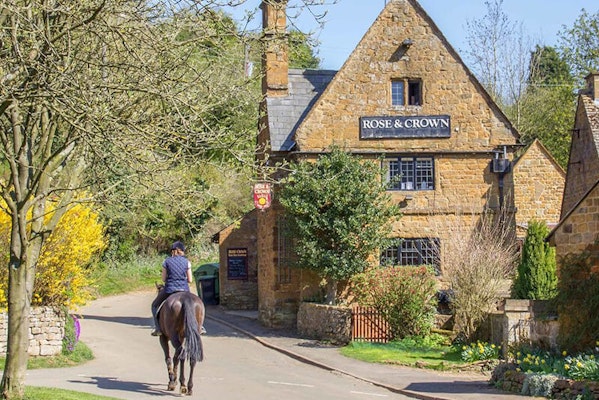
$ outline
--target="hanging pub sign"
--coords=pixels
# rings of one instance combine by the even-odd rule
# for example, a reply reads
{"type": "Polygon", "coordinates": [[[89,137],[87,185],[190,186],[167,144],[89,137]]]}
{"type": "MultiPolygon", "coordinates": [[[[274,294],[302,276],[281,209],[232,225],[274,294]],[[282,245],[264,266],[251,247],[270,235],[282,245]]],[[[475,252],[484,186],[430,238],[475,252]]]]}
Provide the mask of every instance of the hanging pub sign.
{"type": "Polygon", "coordinates": [[[448,138],[451,136],[450,115],[438,115],[436,116],[372,116],[360,117],[360,139],[392,139],[415,138],[448,138]]]}
{"type": "Polygon", "coordinates": [[[254,184],[253,193],[255,208],[262,210],[266,209],[266,208],[270,207],[272,199],[271,188],[270,183],[264,182],[254,184]]]}

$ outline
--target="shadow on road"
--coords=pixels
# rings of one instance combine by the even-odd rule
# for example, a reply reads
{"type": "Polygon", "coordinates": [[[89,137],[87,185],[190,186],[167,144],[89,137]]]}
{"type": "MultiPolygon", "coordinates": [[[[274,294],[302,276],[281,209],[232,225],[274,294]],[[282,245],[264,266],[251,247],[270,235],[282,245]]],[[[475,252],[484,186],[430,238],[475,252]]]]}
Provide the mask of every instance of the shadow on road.
{"type": "Polygon", "coordinates": [[[110,377],[90,377],[89,380],[84,381],[80,380],[71,380],[68,382],[95,385],[99,388],[109,390],[118,390],[146,394],[154,396],[162,396],[166,395],[171,396],[173,392],[166,391],[166,382],[164,385],[165,391],[153,388],[160,385],[156,384],[151,384],[127,381],[122,381],[116,378],[110,377]]]}
{"type": "Polygon", "coordinates": [[[88,315],[84,314],[79,317],[85,319],[102,321],[114,323],[118,323],[136,326],[152,326],[152,321],[151,317],[127,316],[115,316],[107,317],[109,316],[88,315]]]}

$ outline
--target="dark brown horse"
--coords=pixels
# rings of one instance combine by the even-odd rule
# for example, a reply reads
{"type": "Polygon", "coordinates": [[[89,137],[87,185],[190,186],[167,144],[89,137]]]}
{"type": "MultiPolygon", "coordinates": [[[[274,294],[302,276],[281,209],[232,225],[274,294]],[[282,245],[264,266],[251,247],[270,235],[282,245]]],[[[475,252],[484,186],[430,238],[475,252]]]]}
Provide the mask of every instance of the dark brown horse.
{"type": "Polygon", "coordinates": [[[175,391],[177,370],[180,362],[180,374],[179,378],[181,394],[192,395],[193,385],[193,374],[196,362],[203,360],[203,350],[200,332],[205,316],[205,308],[201,299],[196,295],[190,292],[178,292],[170,295],[161,307],[158,317],[161,331],[160,342],[164,352],[169,376],[168,391],[175,391]],[[188,381],[186,386],[184,368],[185,360],[189,360],[190,371],[188,381]],[[175,350],[174,356],[171,360],[169,340],[175,350]]]}

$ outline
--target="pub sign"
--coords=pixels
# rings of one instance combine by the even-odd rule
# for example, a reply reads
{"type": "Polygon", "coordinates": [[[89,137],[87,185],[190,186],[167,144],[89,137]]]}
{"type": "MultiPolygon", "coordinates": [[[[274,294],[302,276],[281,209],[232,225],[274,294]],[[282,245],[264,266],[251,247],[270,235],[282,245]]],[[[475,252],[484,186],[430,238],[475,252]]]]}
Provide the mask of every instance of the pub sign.
{"type": "Polygon", "coordinates": [[[271,191],[271,187],[270,183],[266,182],[262,182],[254,184],[253,192],[254,204],[257,209],[263,210],[271,206],[272,196],[271,191]]]}
{"type": "Polygon", "coordinates": [[[451,136],[450,121],[450,115],[437,115],[433,116],[366,116],[360,118],[360,139],[392,139],[415,138],[448,138],[451,136]]]}

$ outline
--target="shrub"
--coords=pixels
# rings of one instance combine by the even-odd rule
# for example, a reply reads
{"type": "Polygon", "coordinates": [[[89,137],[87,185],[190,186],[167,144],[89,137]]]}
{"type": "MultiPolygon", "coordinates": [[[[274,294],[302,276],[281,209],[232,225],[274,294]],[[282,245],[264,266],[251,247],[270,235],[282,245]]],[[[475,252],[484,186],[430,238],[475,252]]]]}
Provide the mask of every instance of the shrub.
{"type": "Polygon", "coordinates": [[[556,375],[552,374],[542,374],[534,373],[532,374],[526,374],[523,383],[522,390],[521,394],[526,395],[538,397],[540,396],[548,398],[551,396],[554,384],[560,377],[556,375]]]}
{"type": "Polygon", "coordinates": [[[363,305],[372,307],[382,314],[390,326],[392,339],[399,339],[411,336],[425,336],[429,335],[433,326],[436,307],[436,283],[433,272],[424,267],[380,267],[374,268],[356,276],[352,280],[352,288],[358,302],[363,305]]]}
{"type": "Polygon", "coordinates": [[[560,325],[558,340],[561,348],[566,349],[571,352],[577,352],[594,347],[599,338],[599,319],[596,315],[599,308],[599,258],[588,251],[579,255],[569,255],[560,261],[558,292],[556,299],[560,325]]]}
{"type": "Polygon", "coordinates": [[[462,235],[457,231],[446,244],[444,249],[443,264],[450,281],[452,296],[450,305],[455,318],[456,329],[463,334],[467,342],[472,341],[480,325],[491,311],[495,310],[497,304],[505,295],[506,282],[512,278],[516,259],[513,215],[509,214],[508,209],[500,213],[486,212],[481,216],[469,235],[462,235]]]}
{"type": "MultiPolygon", "coordinates": [[[[106,244],[102,225],[98,220],[98,216],[88,205],[77,204],[63,215],[56,228],[44,243],[37,266],[31,305],[62,306],[71,307],[83,304],[91,298],[89,274],[87,267],[94,254],[102,251],[106,244]]],[[[0,211],[0,238],[1,248],[8,249],[10,234],[10,217],[5,213],[0,211]]],[[[8,272],[4,267],[0,272],[0,307],[7,307],[8,272]]],[[[8,252],[0,254],[0,262],[4,265],[8,264],[8,252]]],[[[45,218],[51,218],[54,213],[50,212],[45,218]]]]}
{"type": "Polygon", "coordinates": [[[512,290],[512,297],[519,299],[533,299],[544,300],[553,299],[557,293],[557,280],[555,248],[550,245],[545,239],[549,233],[549,230],[544,222],[532,220],[529,224],[523,247],[521,260],[517,270],[517,275],[512,290]]]}

